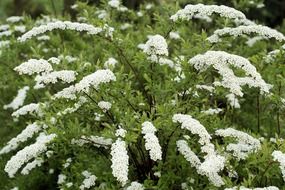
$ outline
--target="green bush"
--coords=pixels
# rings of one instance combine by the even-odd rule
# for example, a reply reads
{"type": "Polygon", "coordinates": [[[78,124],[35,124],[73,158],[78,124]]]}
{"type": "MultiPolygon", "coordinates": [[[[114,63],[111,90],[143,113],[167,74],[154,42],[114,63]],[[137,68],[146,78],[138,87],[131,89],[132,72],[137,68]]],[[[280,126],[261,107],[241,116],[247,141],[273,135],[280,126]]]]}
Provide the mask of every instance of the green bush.
{"type": "MultiPolygon", "coordinates": [[[[0,32],[0,49],[1,98],[0,106],[4,108],[0,113],[3,125],[1,131],[1,170],[2,189],[99,189],[241,189],[262,187],[264,189],[284,189],[285,149],[282,137],[284,133],[284,59],[284,35],[276,30],[260,25],[247,19],[242,12],[226,6],[190,5],[182,11],[178,3],[165,3],[160,5],[142,4],[138,11],[128,9],[113,0],[101,2],[100,6],[90,6],[84,3],[78,3],[71,8],[77,10],[76,22],[70,22],[68,18],[54,18],[46,16],[33,20],[27,16],[23,17],[10,17],[7,21],[9,28],[0,32]]],[[[246,11],[248,5],[245,1],[235,6],[246,11]]],[[[255,1],[250,5],[256,5],[261,2],[255,1]]]]}

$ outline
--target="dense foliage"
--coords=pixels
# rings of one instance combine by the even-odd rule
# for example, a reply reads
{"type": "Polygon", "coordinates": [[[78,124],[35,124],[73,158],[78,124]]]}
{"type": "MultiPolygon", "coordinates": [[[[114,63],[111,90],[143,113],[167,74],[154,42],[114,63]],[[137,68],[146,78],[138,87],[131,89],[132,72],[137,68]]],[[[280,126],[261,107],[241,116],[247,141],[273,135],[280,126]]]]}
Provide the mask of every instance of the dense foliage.
{"type": "Polygon", "coordinates": [[[285,37],[281,32],[250,20],[238,9],[246,11],[248,7],[262,8],[262,1],[243,1],[233,4],[237,9],[222,5],[188,4],[184,9],[177,3],[165,3],[159,6],[152,4],[142,4],[139,10],[128,9],[117,0],[101,1],[100,6],[92,6],[79,2],[71,7],[77,12],[76,21],[66,17],[43,16],[35,20],[28,16],[20,17],[10,17],[0,25],[0,49],[1,137],[2,147],[0,151],[1,161],[1,189],[138,189],[252,189],[257,188],[274,190],[284,189],[285,171],[285,147],[282,137],[285,133],[284,128],[285,90],[284,71],[285,37]]]}

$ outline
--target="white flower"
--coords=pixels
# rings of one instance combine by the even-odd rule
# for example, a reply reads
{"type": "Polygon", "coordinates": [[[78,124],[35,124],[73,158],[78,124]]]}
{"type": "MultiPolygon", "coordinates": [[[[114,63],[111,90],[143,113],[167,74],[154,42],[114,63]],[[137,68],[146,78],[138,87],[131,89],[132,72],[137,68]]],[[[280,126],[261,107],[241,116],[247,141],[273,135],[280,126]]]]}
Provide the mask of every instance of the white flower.
{"type": "Polygon", "coordinates": [[[107,68],[114,68],[115,66],[118,62],[117,60],[111,57],[112,58],[110,58],[104,63],[104,67],[107,68]]]}
{"type": "Polygon", "coordinates": [[[280,165],[279,166],[280,169],[283,177],[284,182],[285,180],[285,154],[284,154],[280,151],[275,151],[272,153],[273,159],[274,161],[278,161],[280,165]]]}
{"type": "Polygon", "coordinates": [[[227,151],[233,151],[233,155],[239,160],[241,159],[243,160],[247,158],[249,154],[258,151],[261,147],[261,145],[259,140],[254,138],[246,133],[236,130],[232,128],[228,128],[226,129],[222,129],[216,130],[215,134],[218,136],[227,137],[232,137],[238,140],[237,144],[230,143],[227,147],[226,146],[227,151]]]}
{"type": "Polygon", "coordinates": [[[56,29],[65,30],[74,30],[79,32],[86,31],[88,34],[93,35],[97,35],[97,34],[102,32],[103,30],[104,29],[100,27],[96,27],[92,25],[84,23],[73,22],[67,21],[57,21],[53,22],[50,22],[37,27],[32,28],[32,29],[17,39],[21,42],[23,42],[35,36],[37,36],[46,32],[51,31],[56,29]]]}
{"type": "Polygon", "coordinates": [[[233,19],[237,19],[242,20],[246,19],[246,16],[241,12],[233,8],[222,5],[221,6],[215,5],[208,5],[198,4],[194,5],[188,4],[190,5],[186,5],[184,9],[180,10],[175,14],[170,17],[171,20],[176,21],[179,19],[184,20],[189,20],[193,18],[194,16],[203,17],[210,16],[215,13],[222,17],[233,19]]]}
{"type": "Polygon", "coordinates": [[[75,100],[76,98],[76,90],[74,85],[70,85],[72,86],[67,87],[53,95],[52,99],[53,98],[54,99],[58,99],[62,98],[66,99],[75,100]]]}
{"type": "Polygon", "coordinates": [[[125,185],[128,179],[128,174],[129,158],[126,147],[126,143],[119,138],[112,144],[111,149],[111,156],[112,166],[111,164],[112,172],[113,176],[117,178],[117,179],[122,185],[123,186],[125,185]]]}
{"type": "Polygon", "coordinates": [[[82,185],[79,186],[80,190],[88,189],[96,184],[95,183],[95,182],[97,178],[96,176],[91,174],[91,173],[87,171],[83,171],[85,172],[82,172],[82,174],[85,178],[83,182],[82,181],[82,185]]]}
{"type": "Polygon", "coordinates": [[[133,182],[132,182],[130,186],[129,186],[124,190],[144,190],[144,189],[143,185],[135,181],[133,182]]]}
{"type": "Polygon", "coordinates": [[[12,116],[17,118],[22,115],[25,115],[29,113],[30,114],[34,113],[38,115],[39,116],[43,115],[42,114],[42,112],[40,108],[40,104],[31,103],[31,104],[26,105],[20,108],[14,112],[13,111],[12,116]]]}
{"type": "Polygon", "coordinates": [[[145,53],[150,56],[168,56],[168,46],[166,41],[163,36],[159,35],[153,35],[155,36],[150,36],[148,41],[146,42],[144,50],[145,53]]]}
{"type": "Polygon", "coordinates": [[[203,163],[202,162],[198,169],[199,170],[197,170],[199,174],[207,176],[212,183],[217,187],[224,185],[224,183],[221,176],[218,175],[218,172],[223,170],[225,162],[225,158],[222,156],[214,154],[210,154],[212,155],[208,155],[203,163]]]}
{"type": "Polygon", "coordinates": [[[60,112],[57,113],[58,116],[60,116],[76,112],[79,108],[83,106],[87,101],[87,100],[85,97],[81,96],[80,96],[78,101],[75,103],[73,107],[69,107],[60,112]]]}
{"type": "Polygon", "coordinates": [[[172,119],[174,123],[181,123],[181,128],[189,130],[192,134],[197,134],[200,138],[198,142],[202,145],[205,145],[210,143],[211,137],[210,135],[202,124],[197,120],[196,120],[189,115],[177,114],[175,114],[172,119]]]}
{"type": "Polygon", "coordinates": [[[181,38],[178,32],[170,32],[169,35],[170,39],[174,39],[177,40],[181,38]]]}
{"type": "Polygon", "coordinates": [[[32,136],[42,130],[42,128],[45,128],[45,126],[39,125],[35,122],[35,123],[30,124],[19,134],[15,137],[10,140],[7,144],[7,145],[3,147],[0,151],[0,155],[3,154],[11,152],[13,150],[17,149],[20,143],[26,142],[29,138],[34,137],[32,136]]]}
{"type": "Polygon", "coordinates": [[[10,26],[11,25],[5,24],[4,25],[0,25],[0,31],[4,31],[9,30],[10,26]]]}
{"type": "Polygon", "coordinates": [[[227,95],[226,96],[227,100],[231,107],[238,109],[240,108],[239,100],[236,98],[235,94],[231,93],[227,95]]]}
{"type": "Polygon", "coordinates": [[[26,26],[22,25],[20,26],[15,26],[14,29],[16,31],[23,33],[26,31],[26,26]]]}
{"type": "Polygon", "coordinates": [[[87,136],[81,136],[81,138],[77,140],[76,139],[72,139],[71,142],[71,144],[76,144],[80,146],[83,146],[85,144],[90,144],[92,141],[92,145],[96,147],[102,147],[106,149],[108,149],[112,144],[112,139],[103,137],[95,136],[85,137],[87,136]]]}
{"type": "Polygon", "coordinates": [[[8,30],[6,31],[0,32],[0,37],[5,36],[11,36],[12,35],[12,31],[8,30]]]}
{"type": "Polygon", "coordinates": [[[6,20],[7,22],[14,23],[21,21],[25,18],[21,16],[10,16],[12,17],[8,17],[6,20]]]}
{"type": "Polygon", "coordinates": [[[133,26],[129,23],[126,23],[122,24],[120,28],[121,30],[125,30],[132,27],[133,26]]]}
{"type": "Polygon", "coordinates": [[[213,86],[203,85],[196,85],[196,88],[202,90],[206,90],[212,93],[213,91],[214,93],[215,88],[213,86]]]}
{"type": "Polygon", "coordinates": [[[207,115],[212,115],[219,114],[222,110],[223,112],[223,110],[219,108],[214,109],[212,108],[207,109],[209,110],[201,111],[201,113],[203,113],[207,115]]]}
{"type": "Polygon", "coordinates": [[[20,75],[23,74],[31,75],[35,73],[49,72],[53,70],[52,66],[46,60],[42,59],[36,60],[38,59],[31,59],[14,68],[14,70],[18,72],[20,75]]]}
{"type": "Polygon", "coordinates": [[[47,150],[47,144],[51,142],[56,136],[55,134],[46,135],[44,134],[40,134],[35,143],[26,147],[19,151],[9,160],[5,166],[5,172],[7,172],[10,178],[13,178],[16,173],[21,167],[24,164],[34,158],[38,156],[47,150]]]}
{"type": "Polygon", "coordinates": [[[63,174],[59,174],[58,177],[58,179],[57,184],[61,184],[65,183],[67,176],[63,174]]]}
{"type": "Polygon", "coordinates": [[[92,86],[96,89],[98,89],[100,84],[103,83],[108,83],[112,81],[116,81],[116,78],[113,72],[107,69],[105,70],[98,70],[95,72],[91,74],[84,77],[80,82],[75,85],[76,90],[79,92],[81,91],[88,92],[91,86],[92,88],[92,86]]]}
{"type": "Polygon", "coordinates": [[[37,40],[42,41],[46,41],[50,40],[50,37],[47,35],[44,35],[37,37],[37,40]]]}
{"type": "Polygon", "coordinates": [[[25,97],[26,99],[27,92],[30,88],[27,86],[24,87],[18,90],[17,96],[8,104],[3,106],[4,109],[13,108],[11,109],[15,110],[22,106],[24,103],[25,97]]]}
{"type": "Polygon", "coordinates": [[[259,25],[255,25],[243,26],[244,25],[233,28],[225,27],[226,28],[216,30],[213,35],[207,38],[209,42],[214,43],[216,43],[220,41],[220,37],[227,35],[233,36],[236,37],[241,36],[246,34],[249,35],[253,33],[265,39],[275,38],[275,39],[279,41],[283,41],[285,40],[285,36],[281,33],[276,30],[273,29],[266,26],[259,25]]]}
{"type": "Polygon", "coordinates": [[[60,71],[56,71],[48,73],[43,74],[41,75],[37,75],[35,79],[36,83],[36,84],[34,87],[34,89],[37,89],[45,87],[45,85],[49,84],[50,83],[54,84],[60,80],[64,83],[70,83],[76,80],[76,75],[78,74],[74,71],[68,70],[62,70],[60,71]]]}
{"type": "Polygon", "coordinates": [[[201,162],[197,155],[192,151],[188,145],[188,143],[184,140],[178,140],[176,143],[178,150],[184,157],[189,163],[190,161],[191,166],[196,168],[197,169],[201,164],[201,162]]]}
{"type": "Polygon", "coordinates": [[[117,8],[118,9],[119,8],[121,4],[120,0],[109,0],[108,5],[113,8],[117,8]]]}
{"type": "Polygon", "coordinates": [[[147,121],[142,124],[142,134],[144,134],[145,143],[145,147],[147,151],[148,149],[150,156],[150,158],[155,161],[163,159],[162,158],[162,152],[161,147],[159,143],[159,141],[156,135],[155,136],[156,129],[151,122],[150,122],[147,121]]]}
{"type": "Polygon", "coordinates": [[[64,168],[68,168],[70,165],[72,161],[72,158],[67,158],[69,159],[66,159],[65,163],[63,165],[64,168]]]}
{"type": "Polygon", "coordinates": [[[270,88],[272,88],[272,85],[267,84],[262,78],[260,74],[256,70],[256,69],[246,58],[221,51],[208,51],[204,54],[199,54],[190,59],[189,63],[194,66],[195,69],[202,71],[204,71],[211,66],[218,71],[218,72],[222,77],[222,81],[215,81],[214,84],[216,86],[222,86],[229,89],[231,93],[232,93],[238,96],[243,96],[241,86],[247,85],[250,87],[257,87],[261,89],[261,93],[269,93],[270,88]],[[241,69],[245,72],[246,77],[237,77],[234,73],[230,66],[241,69]]]}
{"type": "Polygon", "coordinates": [[[125,129],[121,128],[119,128],[118,130],[117,128],[115,135],[118,137],[123,137],[124,138],[127,132],[125,129]]]}
{"type": "Polygon", "coordinates": [[[112,104],[109,102],[105,101],[101,101],[97,103],[99,104],[98,105],[100,109],[102,109],[103,112],[106,112],[111,109],[112,104]]]}
{"type": "Polygon", "coordinates": [[[21,174],[26,175],[28,175],[32,169],[36,168],[37,166],[41,166],[44,161],[42,158],[35,158],[35,160],[29,163],[22,169],[21,174]]]}
{"type": "Polygon", "coordinates": [[[52,57],[48,59],[48,61],[54,64],[59,64],[60,63],[60,59],[55,57],[52,57]]]}

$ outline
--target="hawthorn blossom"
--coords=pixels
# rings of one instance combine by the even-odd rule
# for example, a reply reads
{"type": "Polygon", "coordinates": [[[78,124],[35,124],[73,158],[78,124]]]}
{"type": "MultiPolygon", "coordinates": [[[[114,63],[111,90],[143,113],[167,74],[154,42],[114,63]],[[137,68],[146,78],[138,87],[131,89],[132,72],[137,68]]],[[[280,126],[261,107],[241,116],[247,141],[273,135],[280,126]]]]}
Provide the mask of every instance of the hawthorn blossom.
{"type": "Polygon", "coordinates": [[[145,53],[150,56],[168,56],[168,46],[166,41],[163,36],[159,35],[153,35],[155,36],[150,36],[148,41],[146,42],[144,50],[145,53]]]}
{"type": "Polygon", "coordinates": [[[132,184],[125,189],[127,190],[144,190],[144,189],[143,185],[135,181],[131,183],[132,184]]]}
{"type": "Polygon", "coordinates": [[[89,171],[83,171],[82,174],[85,178],[79,188],[81,190],[88,189],[95,185],[95,182],[97,178],[94,174],[93,176],[89,171]]]}
{"type": "Polygon", "coordinates": [[[101,101],[99,102],[98,103],[98,107],[104,112],[106,112],[111,109],[112,104],[109,102],[105,101],[101,101]]]}
{"type": "Polygon", "coordinates": [[[53,97],[51,98],[56,99],[62,99],[60,98],[74,100],[77,98],[76,93],[76,89],[74,85],[70,85],[72,86],[67,87],[53,95],[53,97]]]}

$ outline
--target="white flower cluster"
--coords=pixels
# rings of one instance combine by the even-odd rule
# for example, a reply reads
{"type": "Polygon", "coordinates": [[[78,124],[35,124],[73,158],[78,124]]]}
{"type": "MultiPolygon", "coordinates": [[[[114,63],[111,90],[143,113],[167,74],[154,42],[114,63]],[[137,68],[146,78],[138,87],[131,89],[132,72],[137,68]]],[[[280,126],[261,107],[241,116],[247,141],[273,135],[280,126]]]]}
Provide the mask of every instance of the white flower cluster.
{"type": "Polygon", "coordinates": [[[274,186],[264,187],[260,188],[262,187],[258,188],[247,188],[243,186],[239,186],[241,187],[226,188],[225,190],[279,190],[279,188],[274,186]]]}
{"type": "Polygon", "coordinates": [[[74,71],[68,70],[59,70],[61,71],[56,71],[48,73],[43,74],[41,75],[37,75],[35,79],[36,83],[34,87],[36,89],[44,88],[45,86],[46,85],[50,83],[54,84],[58,82],[58,80],[60,80],[64,83],[70,83],[76,80],[76,75],[78,74],[74,71]]]}
{"type": "Polygon", "coordinates": [[[36,60],[38,59],[31,59],[14,68],[14,70],[20,74],[20,75],[24,74],[31,75],[35,73],[49,72],[53,70],[52,66],[46,60],[42,59],[36,60]]]}
{"type": "Polygon", "coordinates": [[[178,150],[191,165],[191,166],[196,168],[197,170],[201,164],[201,162],[197,155],[192,151],[188,145],[188,143],[184,140],[178,140],[176,143],[178,150]]]}
{"type": "Polygon", "coordinates": [[[95,182],[97,178],[94,174],[93,176],[89,171],[83,171],[82,174],[85,178],[79,188],[81,190],[88,189],[95,185],[95,182]]]}
{"type": "Polygon", "coordinates": [[[109,0],[108,3],[109,6],[118,10],[119,11],[124,12],[128,10],[128,8],[121,5],[121,1],[119,0],[109,0]]]}
{"type": "Polygon", "coordinates": [[[30,160],[37,157],[39,155],[47,150],[47,144],[51,142],[56,136],[55,134],[45,135],[47,134],[40,134],[35,143],[31,145],[27,146],[23,149],[19,151],[6,163],[4,171],[7,172],[10,178],[13,178],[16,173],[21,167],[24,164],[30,160]]]}
{"type": "Polygon", "coordinates": [[[145,147],[147,151],[148,149],[150,156],[150,158],[155,161],[163,159],[162,158],[162,154],[161,145],[160,147],[159,141],[156,135],[155,136],[156,129],[151,122],[145,121],[147,122],[142,123],[142,134],[144,134],[145,143],[145,147]]]}
{"type": "Polygon", "coordinates": [[[218,136],[225,137],[232,137],[238,140],[237,144],[231,143],[228,146],[227,144],[226,150],[229,151],[233,151],[233,156],[237,157],[238,160],[242,159],[243,160],[247,158],[249,154],[258,151],[261,147],[261,145],[259,140],[254,138],[246,133],[241,131],[236,130],[232,128],[228,128],[226,129],[222,129],[216,130],[215,134],[218,136]]]}
{"type": "Polygon", "coordinates": [[[212,108],[207,109],[209,110],[202,111],[200,112],[205,114],[208,115],[213,115],[218,114],[222,111],[224,111],[220,108],[216,108],[214,109],[212,108]]]}
{"type": "Polygon", "coordinates": [[[160,35],[156,35],[152,36],[149,36],[149,38],[145,45],[143,50],[146,54],[150,56],[152,60],[156,58],[156,60],[158,56],[168,56],[168,46],[166,41],[164,37],[160,35]]]}
{"type": "Polygon", "coordinates": [[[280,168],[283,178],[284,182],[285,180],[285,154],[284,154],[280,151],[275,151],[273,153],[272,152],[273,160],[279,162],[280,164],[279,168],[280,168]]]}
{"type": "Polygon", "coordinates": [[[0,32],[0,37],[7,36],[11,36],[12,35],[12,31],[9,30],[7,31],[0,32]]]}
{"type": "Polygon", "coordinates": [[[67,158],[64,164],[63,165],[64,168],[68,168],[71,164],[72,160],[72,158],[67,158]]]}
{"type": "Polygon", "coordinates": [[[143,185],[135,181],[133,182],[132,182],[130,186],[129,186],[124,190],[144,190],[144,189],[143,185]]]}
{"type": "Polygon", "coordinates": [[[106,149],[108,149],[112,144],[112,139],[103,137],[95,136],[85,137],[87,136],[81,136],[81,138],[79,139],[73,139],[71,140],[71,144],[76,144],[80,146],[83,146],[85,144],[90,144],[90,142],[93,146],[98,147],[102,147],[106,149]]]}
{"type": "Polygon", "coordinates": [[[88,101],[85,97],[81,96],[80,95],[78,102],[75,103],[73,107],[69,107],[60,112],[57,113],[58,116],[62,116],[68,114],[76,112],[76,111],[88,101]]]}
{"type": "Polygon", "coordinates": [[[216,90],[215,89],[213,86],[203,85],[196,85],[196,88],[200,90],[204,90],[208,91],[212,93],[216,90]]]}
{"type": "Polygon", "coordinates": [[[24,104],[24,101],[27,95],[27,91],[30,89],[29,86],[24,86],[23,88],[19,89],[16,97],[8,104],[3,106],[4,109],[12,108],[14,110],[18,109],[20,107],[24,104]]]}
{"type": "Polygon", "coordinates": [[[99,103],[98,101],[98,106],[101,110],[102,109],[103,112],[106,112],[111,109],[112,104],[110,102],[104,101],[100,101],[99,103]]]}
{"type": "Polygon", "coordinates": [[[118,62],[115,58],[111,57],[104,63],[104,67],[107,69],[110,68],[108,69],[113,68],[115,67],[115,66],[118,62]]]}
{"type": "Polygon", "coordinates": [[[197,120],[193,118],[189,115],[179,114],[175,114],[172,119],[174,123],[181,123],[181,128],[189,130],[192,134],[197,134],[200,138],[198,142],[202,145],[205,145],[210,144],[211,137],[210,135],[202,124],[197,120]]]}
{"type": "Polygon", "coordinates": [[[67,56],[61,55],[57,58],[60,60],[65,60],[69,63],[72,63],[78,60],[79,59],[70,55],[65,55],[67,56]]]}
{"type": "Polygon", "coordinates": [[[110,29],[107,27],[103,28],[101,27],[96,27],[92,25],[84,23],[73,22],[67,21],[54,21],[56,22],[52,22],[36,27],[32,28],[32,29],[17,39],[21,42],[23,42],[27,40],[32,38],[32,37],[40,35],[46,32],[51,31],[56,29],[65,30],[74,30],[80,32],[85,31],[89,34],[92,35],[96,35],[102,32],[107,29],[108,30],[110,29]]]}
{"type": "Polygon", "coordinates": [[[8,22],[12,23],[16,23],[23,20],[25,18],[21,16],[12,16],[10,17],[9,17],[5,20],[8,22]]]}
{"type": "Polygon", "coordinates": [[[169,35],[170,39],[172,39],[177,40],[181,38],[178,32],[170,32],[169,35]]]}
{"type": "Polygon", "coordinates": [[[210,134],[207,131],[203,125],[198,121],[194,119],[189,115],[175,114],[172,119],[176,124],[176,122],[181,123],[181,128],[189,130],[193,134],[197,134],[200,138],[198,142],[202,145],[201,150],[202,152],[206,153],[204,162],[201,162],[195,154],[188,146],[187,142],[182,140],[177,141],[177,146],[180,153],[182,153],[186,160],[190,162],[191,166],[194,166],[199,174],[207,176],[210,181],[216,186],[219,187],[224,184],[222,177],[218,173],[224,168],[225,160],[223,156],[218,155],[215,151],[214,145],[210,142],[211,138],[210,134]]]}
{"type": "Polygon", "coordinates": [[[35,121],[35,123],[30,124],[19,134],[15,137],[10,140],[7,144],[7,145],[3,147],[0,151],[0,155],[11,152],[12,151],[18,148],[19,144],[25,142],[35,134],[39,132],[42,128],[46,128],[46,126],[44,125],[38,125],[35,121]]]}
{"type": "Polygon", "coordinates": [[[265,39],[275,38],[275,39],[279,41],[283,41],[285,40],[285,36],[281,33],[273,29],[266,26],[258,25],[252,25],[246,26],[242,25],[234,28],[226,27],[222,29],[217,29],[219,30],[214,31],[214,34],[207,38],[210,43],[216,43],[220,41],[220,37],[227,35],[234,36],[234,37],[241,36],[246,34],[249,35],[253,33],[265,39]]]}
{"type": "Polygon", "coordinates": [[[75,100],[77,98],[75,94],[76,94],[76,90],[74,85],[70,85],[72,86],[67,87],[53,95],[52,99],[58,99],[62,98],[66,99],[75,100]]]}
{"type": "Polygon", "coordinates": [[[120,128],[116,130],[115,136],[119,137],[123,137],[124,138],[127,132],[125,129],[121,128],[120,128]]]}
{"type": "Polygon", "coordinates": [[[241,12],[233,8],[227,6],[221,5],[222,6],[214,5],[195,4],[197,5],[188,4],[190,5],[186,5],[185,8],[180,10],[175,14],[170,17],[171,20],[176,21],[180,19],[183,20],[189,20],[196,16],[196,17],[200,18],[204,18],[210,16],[215,13],[223,17],[231,19],[237,19],[242,20],[246,19],[246,16],[241,12]]]}
{"type": "Polygon", "coordinates": [[[15,31],[23,33],[26,32],[26,26],[22,25],[18,26],[15,26],[14,29],[15,31]]]}
{"type": "Polygon", "coordinates": [[[221,176],[219,176],[218,172],[222,171],[224,167],[225,163],[225,157],[219,155],[213,154],[209,154],[211,155],[207,155],[204,162],[202,163],[201,164],[197,170],[197,171],[199,174],[207,176],[212,183],[216,186],[219,187],[222,185],[224,185],[224,183],[221,176]]]}
{"type": "Polygon", "coordinates": [[[38,35],[37,40],[42,41],[49,41],[50,39],[51,38],[47,35],[42,35],[40,36],[39,37],[38,35]]]}
{"type": "Polygon", "coordinates": [[[222,77],[222,81],[218,81],[214,82],[214,86],[222,86],[229,89],[231,93],[232,93],[238,96],[244,96],[242,91],[241,86],[247,85],[250,87],[259,87],[262,93],[268,93],[272,85],[267,84],[262,78],[260,74],[256,70],[256,69],[247,59],[240,56],[227,53],[223,51],[208,51],[204,54],[199,54],[190,59],[189,63],[194,66],[196,70],[204,71],[211,66],[218,71],[218,72],[222,77]],[[234,73],[230,66],[232,66],[244,70],[246,77],[237,77],[234,73]]]}
{"type": "Polygon", "coordinates": [[[125,141],[121,140],[121,138],[119,138],[112,144],[111,149],[111,156],[112,166],[111,164],[112,172],[113,176],[117,178],[117,179],[122,185],[123,186],[125,185],[128,179],[128,174],[129,158],[127,150],[125,141]]]}
{"type": "Polygon", "coordinates": [[[35,160],[29,163],[21,170],[21,174],[24,175],[28,175],[32,169],[36,168],[37,167],[41,166],[44,161],[42,158],[35,158],[35,160]]]}
{"type": "Polygon", "coordinates": [[[67,176],[63,174],[59,174],[58,177],[57,184],[61,184],[65,183],[67,176]]]}
{"type": "Polygon", "coordinates": [[[0,31],[4,31],[9,30],[10,26],[11,25],[5,24],[1,25],[0,26],[0,31]]]}
{"type": "Polygon", "coordinates": [[[34,113],[38,115],[38,116],[42,116],[42,111],[40,107],[40,104],[39,103],[35,104],[37,103],[33,103],[26,105],[20,108],[14,112],[13,111],[12,116],[18,118],[18,117],[23,115],[30,114],[34,113]]]}
{"type": "Polygon", "coordinates": [[[231,107],[238,109],[240,108],[239,100],[236,98],[235,94],[231,93],[229,94],[227,94],[226,97],[228,102],[231,107]]]}
{"type": "Polygon", "coordinates": [[[104,83],[108,83],[112,81],[116,81],[116,78],[114,74],[111,70],[107,69],[105,70],[98,70],[95,72],[91,74],[84,77],[83,78],[80,82],[75,85],[75,87],[76,91],[81,92],[79,91],[87,92],[88,94],[90,87],[95,87],[93,88],[98,89],[100,84],[104,83]]]}

